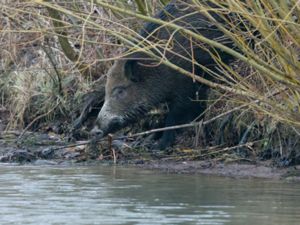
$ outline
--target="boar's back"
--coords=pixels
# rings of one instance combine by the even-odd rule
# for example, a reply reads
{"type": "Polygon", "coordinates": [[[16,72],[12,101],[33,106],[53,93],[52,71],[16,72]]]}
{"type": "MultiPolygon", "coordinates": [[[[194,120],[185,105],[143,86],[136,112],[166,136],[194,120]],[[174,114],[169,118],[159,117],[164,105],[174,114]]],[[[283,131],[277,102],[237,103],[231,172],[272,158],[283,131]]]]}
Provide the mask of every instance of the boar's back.
{"type": "MultiPolygon", "coordinates": [[[[165,39],[165,44],[171,37],[172,39],[169,47],[172,46],[171,50],[167,50],[162,47],[160,50],[166,53],[166,57],[173,63],[186,69],[191,70],[192,64],[190,60],[192,56],[200,64],[207,66],[214,63],[214,61],[210,54],[206,49],[212,50],[212,48],[205,44],[188,36],[181,31],[176,31],[168,27],[152,22],[150,22],[145,24],[144,28],[140,32],[141,36],[152,42],[158,43],[157,42],[165,39]]],[[[215,40],[232,48],[232,42],[227,38],[224,35],[213,22],[208,19],[205,15],[201,13],[197,7],[190,7],[191,1],[174,0],[154,17],[164,21],[174,21],[175,24],[190,30],[212,40],[215,40]]],[[[225,62],[233,58],[231,56],[220,51],[217,51],[223,60],[225,62]]],[[[211,12],[210,15],[219,23],[225,23],[217,14],[211,12]]],[[[157,55],[157,52],[153,51],[153,53],[157,55]]],[[[207,4],[213,5],[207,1],[207,4]]]]}

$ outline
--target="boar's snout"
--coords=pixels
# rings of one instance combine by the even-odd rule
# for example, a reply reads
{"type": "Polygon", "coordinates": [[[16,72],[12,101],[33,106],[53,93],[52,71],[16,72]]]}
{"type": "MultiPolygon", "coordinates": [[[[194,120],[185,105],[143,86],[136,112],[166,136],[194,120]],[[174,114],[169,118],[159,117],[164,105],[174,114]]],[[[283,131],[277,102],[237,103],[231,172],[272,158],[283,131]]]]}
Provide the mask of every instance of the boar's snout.
{"type": "Polygon", "coordinates": [[[101,117],[97,119],[97,125],[92,129],[91,133],[93,136],[102,137],[123,127],[122,124],[122,120],[120,117],[108,118],[101,118],[101,117]]]}
{"type": "Polygon", "coordinates": [[[91,135],[94,137],[100,138],[103,137],[104,133],[101,129],[99,129],[97,125],[91,130],[91,135]]]}
{"type": "Polygon", "coordinates": [[[108,109],[107,105],[104,105],[99,113],[99,114],[97,118],[95,127],[92,129],[91,134],[94,136],[101,137],[107,135],[107,134],[115,131],[123,127],[123,124],[124,122],[122,117],[118,115],[116,115],[112,113],[108,109]]]}

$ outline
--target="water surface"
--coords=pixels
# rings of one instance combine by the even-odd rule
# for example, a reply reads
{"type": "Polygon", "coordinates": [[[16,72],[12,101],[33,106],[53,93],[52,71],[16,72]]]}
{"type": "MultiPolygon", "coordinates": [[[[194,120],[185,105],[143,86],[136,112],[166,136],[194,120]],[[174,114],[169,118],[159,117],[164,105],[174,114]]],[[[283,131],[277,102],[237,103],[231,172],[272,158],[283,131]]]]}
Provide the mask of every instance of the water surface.
{"type": "Polygon", "coordinates": [[[265,225],[300,225],[300,184],[280,181],[249,179],[238,179],[192,175],[163,174],[156,172],[132,168],[104,166],[84,167],[48,167],[26,166],[10,166],[0,165],[0,224],[139,224],[143,225],[150,224],[201,224],[265,225]]]}

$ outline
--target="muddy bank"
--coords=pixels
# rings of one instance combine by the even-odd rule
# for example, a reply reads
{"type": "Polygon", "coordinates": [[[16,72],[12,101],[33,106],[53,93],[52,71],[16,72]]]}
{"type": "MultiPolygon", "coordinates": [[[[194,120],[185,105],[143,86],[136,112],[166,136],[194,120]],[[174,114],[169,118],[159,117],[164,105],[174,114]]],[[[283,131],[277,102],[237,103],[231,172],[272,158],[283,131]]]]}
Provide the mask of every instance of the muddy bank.
{"type": "MultiPolygon", "coordinates": [[[[166,154],[163,152],[155,152],[138,149],[128,148],[127,143],[117,142],[119,143],[111,142],[111,149],[107,149],[108,144],[107,140],[100,144],[102,149],[95,157],[91,157],[91,149],[83,142],[77,142],[70,144],[65,137],[51,132],[44,133],[32,132],[27,132],[23,134],[19,131],[4,131],[3,126],[0,132],[0,162],[3,163],[27,164],[43,166],[55,165],[56,166],[77,165],[114,164],[152,170],[164,173],[193,174],[202,174],[223,176],[237,178],[252,178],[283,179],[300,181],[300,166],[280,167],[276,166],[272,160],[268,160],[264,161],[239,159],[230,161],[228,156],[221,160],[212,159],[198,160],[192,160],[182,157],[183,151],[179,152],[174,149],[174,153],[170,154],[166,154]]],[[[193,154],[192,150],[184,150],[193,154]]]]}
{"type": "Polygon", "coordinates": [[[4,163],[27,164],[42,166],[66,166],[71,165],[73,166],[103,164],[116,164],[120,166],[133,167],[144,169],[154,170],[160,173],[193,174],[201,174],[223,176],[237,178],[255,178],[291,180],[300,182],[300,166],[295,166],[283,168],[277,167],[270,161],[252,163],[240,161],[234,162],[229,162],[209,160],[186,160],[170,159],[170,157],[162,157],[158,158],[157,155],[151,154],[136,153],[127,158],[121,157],[116,152],[118,158],[114,162],[111,158],[99,157],[95,159],[90,159],[86,153],[84,145],[64,148],[65,143],[52,136],[38,134],[39,141],[32,145],[32,143],[22,143],[22,145],[0,139],[0,162],[4,163]]]}
{"type": "Polygon", "coordinates": [[[169,173],[190,174],[201,174],[223,176],[235,178],[254,178],[277,179],[282,179],[300,181],[300,166],[291,167],[285,168],[280,168],[272,166],[270,162],[263,162],[254,164],[250,164],[242,162],[229,163],[219,162],[195,161],[180,161],[182,162],[174,161],[155,160],[153,161],[145,162],[144,164],[135,166],[145,169],[150,169],[169,173]]]}

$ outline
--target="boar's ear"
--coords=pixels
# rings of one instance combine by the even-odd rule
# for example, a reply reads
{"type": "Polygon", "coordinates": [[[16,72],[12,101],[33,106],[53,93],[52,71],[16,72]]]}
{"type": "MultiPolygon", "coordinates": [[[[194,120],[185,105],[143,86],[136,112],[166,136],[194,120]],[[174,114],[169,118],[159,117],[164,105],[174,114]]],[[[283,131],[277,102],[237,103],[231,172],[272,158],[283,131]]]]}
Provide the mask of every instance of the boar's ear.
{"type": "Polygon", "coordinates": [[[137,63],[139,63],[135,60],[127,60],[125,64],[124,70],[125,76],[126,77],[130,80],[134,82],[138,82],[142,80],[141,74],[138,72],[137,63]]]}

